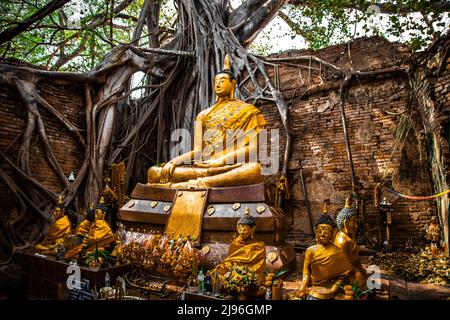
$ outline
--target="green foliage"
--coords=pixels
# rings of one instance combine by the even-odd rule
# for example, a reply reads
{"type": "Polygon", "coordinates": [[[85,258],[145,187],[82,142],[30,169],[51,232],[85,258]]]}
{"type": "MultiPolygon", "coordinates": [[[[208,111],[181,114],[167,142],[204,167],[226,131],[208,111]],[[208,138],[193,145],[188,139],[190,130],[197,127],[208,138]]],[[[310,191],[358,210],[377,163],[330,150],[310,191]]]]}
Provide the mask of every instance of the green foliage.
{"type": "Polygon", "coordinates": [[[377,35],[393,41],[399,41],[410,45],[414,51],[421,50],[435,38],[439,37],[448,27],[448,12],[443,12],[434,8],[429,1],[404,0],[388,1],[379,1],[383,6],[379,8],[381,12],[373,5],[374,1],[356,0],[310,0],[306,1],[299,1],[299,4],[286,6],[282,11],[286,14],[294,25],[291,24],[292,36],[300,35],[307,41],[309,48],[318,49],[331,45],[346,42],[356,37],[377,35]]]}
{"type": "MultiPolygon", "coordinates": [[[[15,37],[11,42],[0,45],[0,57],[13,58],[51,69],[69,71],[85,71],[90,70],[101,61],[114,45],[131,42],[132,35],[144,0],[126,1],[114,1],[115,9],[123,2],[131,2],[124,9],[114,15],[112,30],[110,22],[111,14],[110,0],[73,0],[32,26],[24,32],[15,37]],[[112,41],[110,38],[112,31],[112,41]]],[[[16,26],[19,22],[24,21],[30,16],[50,1],[47,0],[38,0],[30,2],[12,1],[0,1],[0,31],[16,26]]],[[[160,0],[162,7],[160,19],[164,26],[170,26],[176,18],[173,8],[167,4],[170,0],[160,0]]],[[[142,44],[148,44],[148,37],[142,37],[142,44]]],[[[145,25],[142,35],[149,34],[145,25]]]]}

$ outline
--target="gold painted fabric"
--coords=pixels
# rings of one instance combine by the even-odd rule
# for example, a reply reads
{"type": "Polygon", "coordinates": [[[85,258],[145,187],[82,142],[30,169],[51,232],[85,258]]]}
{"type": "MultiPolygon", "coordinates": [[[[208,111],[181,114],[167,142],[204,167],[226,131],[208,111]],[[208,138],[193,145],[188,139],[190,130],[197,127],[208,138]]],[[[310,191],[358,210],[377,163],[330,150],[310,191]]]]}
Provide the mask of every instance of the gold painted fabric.
{"type": "Polygon", "coordinates": [[[190,236],[196,240],[196,244],[200,239],[200,235],[203,216],[203,210],[207,196],[203,193],[206,191],[183,191],[182,196],[177,196],[168,220],[166,227],[166,232],[177,236],[180,234],[184,237],[190,236]]]}
{"type": "Polygon", "coordinates": [[[264,242],[258,242],[256,241],[248,243],[244,242],[238,237],[231,243],[229,248],[228,255],[222,262],[217,265],[215,269],[219,274],[223,275],[231,269],[235,265],[244,266],[248,266],[257,276],[259,285],[264,279],[264,273],[266,268],[265,261],[266,254],[265,253],[265,247],[264,242]]]}
{"type": "Polygon", "coordinates": [[[64,236],[68,235],[72,233],[71,224],[69,219],[67,215],[64,215],[64,216],[54,221],[50,226],[46,237],[42,244],[48,245],[57,244],[55,243],[60,242],[63,240],[64,236]]]}
{"type": "Polygon", "coordinates": [[[305,268],[308,263],[310,266],[310,270],[303,270],[304,274],[311,274],[311,282],[313,286],[321,286],[330,288],[338,278],[344,278],[350,274],[353,270],[353,266],[349,260],[347,255],[344,251],[332,244],[326,246],[320,245],[315,245],[309,248],[308,249],[305,254],[305,268]]]}
{"type": "Polygon", "coordinates": [[[114,241],[114,235],[110,227],[106,221],[102,219],[96,219],[93,224],[89,231],[87,239],[88,241],[94,243],[87,250],[94,249],[96,243],[98,247],[106,245],[114,241]]]}
{"type": "Polygon", "coordinates": [[[82,220],[84,221],[80,222],[76,228],[76,235],[79,236],[85,237],[87,236],[92,225],[92,222],[91,222],[87,220],[82,220]]]}
{"type": "MultiPolygon", "coordinates": [[[[213,159],[221,156],[225,154],[225,150],[227,146],[233,146],[233,143],[237,141],[236,135],[227,136],[227,130],[232,130],[236,133],[240,129],[244,134],[248,134],[253,129],[254,133],[258,133],[264,126],[266,122],[260,110],[252,105],[236,99],[232,99],[226,101],[220,102],[213,106],[209,112],[205,116],[203,120],[203,133],[207,130],[216,130],[216,134],[203,140],[203,153],[204,157],[210,155],[213,159]]],[[[256,137],[250,137],[242,141],[236,148],[248,145],[250,141],[256,137]]]]}
{"type": "Polygon", "coordinates": [[[359,245],[350,237],[342,231],[339,231],[335,237],[335,245],[346,253],[350,262],[351,262],[354,268],[354,272],[352,274],[349,278],[350,283],[356,282],[359,288],[365,289],[366,287],[367,277],[366,272],[361,263],[361,260],[359,256],[359,245]]]}
{"type": "Polygon", "coordinates": [[[358,256],[359,251],[359,247],[355,241],[354,241],[342,231],[340,231],[336,234],[334,244],[339,248],[340,248],[346,252],[349,258],[352,263],[356,263],[360,261],[359,254],[358,256]]]}

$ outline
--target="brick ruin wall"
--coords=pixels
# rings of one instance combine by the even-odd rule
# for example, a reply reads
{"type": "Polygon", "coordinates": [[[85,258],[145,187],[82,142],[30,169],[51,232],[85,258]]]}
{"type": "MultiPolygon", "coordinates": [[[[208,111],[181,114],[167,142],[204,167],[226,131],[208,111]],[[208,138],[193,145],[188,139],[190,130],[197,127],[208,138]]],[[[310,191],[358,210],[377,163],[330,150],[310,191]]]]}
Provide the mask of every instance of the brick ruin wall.
{"type": "MultiPolygon", "coordinates": [[[[26,124],[27,114],[20,97],[13,87],[4,87],[0,93],[0,151],[10,159],[16,161],[18,156],[26,124]]],[[[84,150],[71,133],[43,107],[37,106],[44,122],[47,137],[58,161],[67,177],[72,170],[76,174],[80,168],[84,159],[84,150]]],[[[82,130],[81,134],[84,135],[85,125],[85,107],[82,88],[75,85],[67,86],[42,83],[38,87],[38,91],[43,98],[63,114],[76,126],[82,130]]],[[[33,177],[51,190],[58,193],[63,190],[63,185],[58,177],[47,161],[40,139],[36,133],[31,140],[30,155],[30,170],[33,177]]],[[[8,216],[12,209],[13,194],[1,179],[0,184],[0,217],[8,216]]],[[[0,162],[0,168],[6,172],[10,177],[15,177],[14,169],[1,157],[0,162]]]]}
{"type": "MultiPolygon", "coordinates": [[[[391,181],[394,190],[406,195],[430,195],[434,193],[427,142],[421,133],[419,114],[413,112],[411,127],[404,142],[400,145],[396,139],[396,135],[404,125],[402,115],[419,107],[417,102],[409,100],[410,89],[407,74],[387,74],[351,82],[345,106],[350,145],[355,171],[357,189],[364,202],[364,214],[371,227],[379,226],[383,233],[383,228],[379,225],[380,215],[374,204],[374,188],[380,182],[391,181]]],[[[292,144],[288,175],[291,192],[291,198],[286,205],[288,230],[286,239],[294,245],[300,245],[310,237],[311,230],[308,212],[300,178],[300,169],[302,172],[314,223],[321,212],[325,200],[330,200],[329,213],[335,216],[343,206],[346,198],[351,192],[351,175],[345,143],[339,104],[339,86],[330,79],[322,81],[314,71],[302,70],[300,75],[298,69],[290,67],[280,68],[280,89],[286,98],[289,108],[289,123],[292,133],[292,144]],[[303,88],[308,86],[308,78],[311,83],[308,95],[303,88]]],[[[360,38],[348,45],[337,45],[315,52],[308,50],[280,54],[275,57],[292,57],[312,54],[347,70],[353,65],[354,70],[376,70],[396,66],[408,68],[410,53],[404,46],[387,42],[380,38],[360,38]],[[348,53],[350,47],[351,60],[348,53]]],[[[422,239],[423,230],[429,223],[431,216],[436,215],[436,201],[416,201],[399,198],[383,189],[381,198],[385,197],[392,204],[393,212],[390,234],[394,246],[401,247],[410,239],[417,245],[422,239]]],[[[440,104],[440,112],[448,112],[448,80],[448,68],[435,81],[435,95],[440,104]]],[[[259,105],[269,122],[269,128],[282,128],[282,123],[275,106],[270,104],[259,105]]],[[[280,129],[281,157],[285,146],[284,130],[280,129]]],[[[448,118],[440,117],[446,121],[448,128],[448,118]]],[[[445,134],[438,131],[439,136],[445,134]]]]}
{"type": "MultiPolygon", "coordinates": [[[[302,170],[312,214],[312,221],[316,220],[326,199],[330,200],[329,212],[334,215],[341,209],[351,189],[351,181],[339,106],[339,85],[341,80],[331,78],[321,79],[318,75],[319,71],[281,66],[279,70],[279,86],[289,106],[289,122],[292,132],[292,145],[288,176],[292,197],[286,202],[288,231],[286,236],[288,241],[294,244],[301,244],[311,232],[305,200],[300,179],[300,169],[302,170]]],[[[408,109],[408,81],[406,75],[388,74],[352,82],[349,88],[345,109],[358,190],[364,200],[366,214],[371,225],[377,221],[378,212],[374,205],[374,186],[380,182],[391,178],[394,189],[404,194],[425,195],[434,193],[426,143],[411,130],[402,148],[396,144],[395,135],[403,113],[408,109]]],[[[353,64],[354,70],[373,70],[395,66],[406,66],[410,52],[405,47],[387,42],[379,38],[360,38],[348,45],[337,45],[316,52],[308,50],[287,52],[277,56],[315,55],[346,70],[353,64]]],[[[436,214],[436,204],[432,201],[408,201],[383,192],[384,196],[393,204],[393,219],[391,233],[394,244],[402,245],[410,238],[418,242],[420,229],[427,225],[431,216],[436,214]]],[[[18,96],[10,87],[0,92],[0,150],[13,160],[17,158],[27,115],[18,96]]],[[[83,151],[70,133],[44,110],[40,108],[51,145],[66,174],[79,169],[83,158],[83,151]]],[[[77,126],[84,129],[84,107],[82,88],[75,86],[60,86],[43,84],[40,89],[44,98],[66,115],[77,126]]],[[[30,157],[31,171],[36,179],[57,193],[63,189],[61,183],[45,159],[39,139],[35,136],[30,157]]],[[[269,128],[280,128],[280,170],[285,144],[285,136],[281,120],[275,105],[263,103],[257,106],[263,111],[269,128]]],[[[435,82],[435,93],[443,111],[449,108],[448,85],[450,81],[448,69],[435,82]]],[[[1,211],[9,213],[11,194],[4,183],[0,180],[1,211]]],[[[2,160],[0,167],[12,176],[12,168],[2,160]]]]}

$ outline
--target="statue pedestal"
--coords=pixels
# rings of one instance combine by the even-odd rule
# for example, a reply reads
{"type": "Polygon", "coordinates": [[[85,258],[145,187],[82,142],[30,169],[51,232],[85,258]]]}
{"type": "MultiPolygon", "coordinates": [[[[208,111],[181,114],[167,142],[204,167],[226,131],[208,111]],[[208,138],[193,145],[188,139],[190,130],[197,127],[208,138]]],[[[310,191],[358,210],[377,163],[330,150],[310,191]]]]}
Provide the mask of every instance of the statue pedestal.
{"type": "Polygon", "coordinates": [[[267,204],[265,194],[264,183],[251,185],[235,187],[200,189],[174,189],[158,187],[142,184],[137,184],[131,196],[131,200],[120,209],[120,219],[127,229],[131,228],[135,231],[145,232],[156,231],[164,232],[173,210],[181,211],[184,206],[180,206],[182,199],[192,192],[200,192],[203,196],[191,198],[195,203],[185,202],[186,212],[196,211],[201,219],[199,236],[195,244],[201,247],[208,246],[209,251],[206,255],[206,266],[214,266],[226,257],[229,245],[235,236],[237,221],[245,215],[246,208],[248,208],[256,223],[255,241],[264,241],[266,246],[267,266],[271,273],[286,268],[293,269],[295,265],[295,253],[293,248],[284,244],[284,212],[267,204]]]}

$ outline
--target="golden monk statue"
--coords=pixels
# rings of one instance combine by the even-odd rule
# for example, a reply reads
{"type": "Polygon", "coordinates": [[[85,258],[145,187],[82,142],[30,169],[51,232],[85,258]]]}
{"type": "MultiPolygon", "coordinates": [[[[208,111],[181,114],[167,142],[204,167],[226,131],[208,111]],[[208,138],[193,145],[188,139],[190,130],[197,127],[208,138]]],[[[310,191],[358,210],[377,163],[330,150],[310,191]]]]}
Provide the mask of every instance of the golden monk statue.
{"type": "Polygon", "coordinates": [[[245,266],[249,267],[257,276],[258,285],[264,282],[264,273],[266,269],[265,258],[266,258],[264,242],[260,242],[253,239],[253,237],[256,227],[253,216],[250,215],[248,207],[245,212],[246,215],[239,220],[237,224],[237,228],[238,236],[231,242],[227,256],[222,262],[220,262],[212,272],[217,271],[219,275],[224,276],[234,265],[245,266]]]}
{"type": "Polygon", "coordinates": [[[429,226],[426,229],[426,233],[425,237],[426,239],[431,241],[430,247],[430,251],[434,254],[437,254],[439,251],[439,243],[440,239],[441,231],[439,224],[438,224],[436,216],[432,216],[430,222],[429,226]]]}
{"type": "Polygon", "coordinates": [[[68,217],[65,213],[65,208],[63,204],[62,196],[59,196],[58,201],[56,207],[53,212],[53,221],[52,221],[47,234],[44,240],[40,243],[35,246],[35,249],[42,252],[46,254],[50,254],[55,255],[57,251],[57,246],[63,243],[65,237],[72,234],[72,230],[70,221],[68,217]]]}
{"type": "Polygon", "coordinates": [[[95,216],[94,205],[92,202],[88,209],[85,210],[85,219],[79,223],[77,227],[76,226],[75,234],[80,237],[84,239],[88,234],[95,219],[95,216]]]}
{"type": "Polygon", "coordinates": [[[366,287],[367,275],[366,270],[362,267],[360,258],[358,254],[359,252],[359,246],[357,243],[356,238],[358,227],[356,214],[350,209],[350,198],[346,198],[345,207],[340,211],[336,218],[337,225],[339,230],[335,237],[334,244],[346,252],[355,270],[353,282],[354,280],[360,289],[365,289],[366,287]]]}
{"type": "Polygon", "coordinates": [[[234,76],[230,69],[228,54],[225,58],[224,69],[215,76],[214,87],[217,99],[217,103],[211,107],[199,113],[196,118],[194,129],[194,143],[193,150],[176,157],[162,167],[151,167],[148,172],[148,184],[175,188],[222,187],[248,185],[263,182],[263,177],[261,173],[261,164],[256,162],[256,158],[246,162],[247,157],[256,155],[258,145],[257,140],[259,131],[263,128],[266,123],[259,109],[252,105],[234,98],[234,92],[236,81],[234,76]]]}
{"type": "Polygon", "coordinates": [[[89,252],[97,249],[100,250],[115,241],[115,237],[110,227],[105,219],[105,215],[108,208],[104,204],[104,198],[102,197],[98,205],[95,210],[95,219],[91,226],[87,235],[84,239],[82,243],[68,252],[65,256],[66,259],[70,260],[77,256],[81,251],[89,252]]]}
{"type": "Polygon", "coordinates": [[[316,244],[306,249],[301,287],[296,294],[301,299],[314,300],[333,299],[338,295],[340,287],[346,279],[353,271],[353,267],[344,251],[333,244],[333,240],[335,224],[331,216],[327,215],[321,214],[314,228],[316,235],[316,244]]]}

